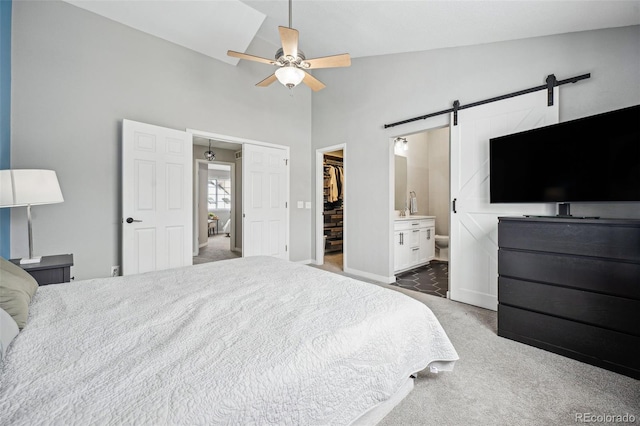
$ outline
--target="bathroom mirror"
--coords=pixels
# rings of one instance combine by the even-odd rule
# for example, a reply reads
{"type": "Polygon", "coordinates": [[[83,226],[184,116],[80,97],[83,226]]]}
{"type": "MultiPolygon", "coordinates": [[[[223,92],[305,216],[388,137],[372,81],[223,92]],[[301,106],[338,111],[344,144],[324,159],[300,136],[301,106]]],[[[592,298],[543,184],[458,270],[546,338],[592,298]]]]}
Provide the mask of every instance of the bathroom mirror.
{"type": "Polygon", "coordinates": [[[404,210],[407,206],[407,200],[408,196],[407,187],[407,157],[395,155],[395,210],[404,210]]]}

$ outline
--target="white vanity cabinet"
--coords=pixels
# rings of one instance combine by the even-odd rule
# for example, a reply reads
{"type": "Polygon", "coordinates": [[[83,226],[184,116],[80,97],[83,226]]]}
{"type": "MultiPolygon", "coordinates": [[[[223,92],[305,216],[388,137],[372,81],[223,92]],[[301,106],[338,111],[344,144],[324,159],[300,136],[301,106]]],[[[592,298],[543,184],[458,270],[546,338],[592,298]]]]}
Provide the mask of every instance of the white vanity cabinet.
{"type": "Polygon", "coordinates": [[[397,273],[426,264],[435,257],[435,217],[422,216],[420,217],[405,217],[399,218],[394,221],[394,272],[397,273]]]}

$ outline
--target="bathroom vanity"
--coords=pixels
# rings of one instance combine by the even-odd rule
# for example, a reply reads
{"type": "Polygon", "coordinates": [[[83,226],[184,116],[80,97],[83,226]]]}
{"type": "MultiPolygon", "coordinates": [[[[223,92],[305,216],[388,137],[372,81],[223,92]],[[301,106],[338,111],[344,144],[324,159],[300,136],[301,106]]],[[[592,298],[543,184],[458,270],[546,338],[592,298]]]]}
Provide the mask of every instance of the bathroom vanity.
{"type": "Polygon", "coordinates": [[[397,217],[394,222],[394,273],[402,272],[428,263],[435,258],[435,216],[406,216],[402,217],[397,217]]]}

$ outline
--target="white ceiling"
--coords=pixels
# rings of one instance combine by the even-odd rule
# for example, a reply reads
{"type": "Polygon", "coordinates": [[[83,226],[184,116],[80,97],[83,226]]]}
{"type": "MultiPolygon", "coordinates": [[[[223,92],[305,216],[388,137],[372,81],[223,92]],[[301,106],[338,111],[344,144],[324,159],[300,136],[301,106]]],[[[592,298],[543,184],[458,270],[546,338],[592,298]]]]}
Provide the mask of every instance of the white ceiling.
{"type": "MultiPolygon", "coordinates": [[[[406,0],[384,1],[362,0],[293,0],[293,28],[300,30],[300,47],[308,58],[348,53],[354,58],[477,44],[580,31],[640,24],[640,0],[626,1],[571,0],[567,1],[534,0],[489,1],[485,0],[463,1],[406,0]]],[[[244,52],[255,37],[263,39],[274,46],[273,51],[251,52],[256,55],[272,58],[279,44],[277,26],[288,26],[288,0],[198,0],[138,0],[65,0],[72,4],[228,63],[236,65],[238,60],[225,55],[228,49],[244,52]]]]}

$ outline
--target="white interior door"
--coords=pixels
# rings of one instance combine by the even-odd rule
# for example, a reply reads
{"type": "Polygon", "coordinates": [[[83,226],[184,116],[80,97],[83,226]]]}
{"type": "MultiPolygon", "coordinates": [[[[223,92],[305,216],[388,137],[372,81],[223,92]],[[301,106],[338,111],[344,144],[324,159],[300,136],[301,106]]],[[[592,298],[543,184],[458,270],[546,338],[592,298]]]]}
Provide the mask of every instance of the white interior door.
{"type": "Polygon", "coordinates": [[[122,196],[122,273],[126,275],[183,266],[192,265],[192,138],[190,133],[123,119],[122,196]]]}
{"type": "Polygon", "coordinates": [[[540,91],[459,111],[457,126],[451,126],[451,197],[455,202],[455,212],[451,212],[449,281],[450,287],[449,295],[451,299],[493,310],[497,310],[497,225],[499,216],[531,214],[536,215],[555,215],[555,204],[489,204],[489,139],[500,136],[558,123],[559,95],[557,86],[554,91],[554,106],[547,107],[547,91],[540,91]]]}
{"type": "Polygon", "coordinates": [[[288,204],[288,161],[285,149],[254,145],[245,143],[242,151],[243,165],[242,173],[243,185],[243,257],[265,255],[288,259],[288,216],[287,212],[288,204]]]}

